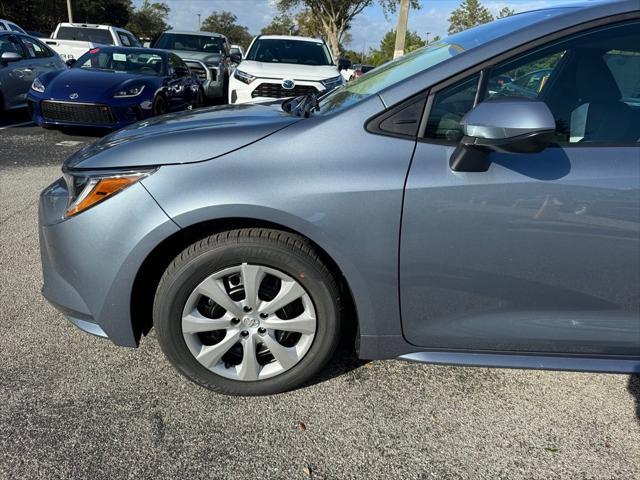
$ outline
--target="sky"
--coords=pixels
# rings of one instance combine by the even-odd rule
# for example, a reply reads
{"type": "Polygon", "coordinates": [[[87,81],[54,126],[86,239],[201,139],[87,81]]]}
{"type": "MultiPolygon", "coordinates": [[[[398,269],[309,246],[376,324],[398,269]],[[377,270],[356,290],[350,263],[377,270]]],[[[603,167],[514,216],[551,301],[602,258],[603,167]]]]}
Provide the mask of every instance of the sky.
{"type": "MultiPolygon", "coordinates": [[[[189,30],[196,30],[198,25],[198,12],[203,20],[213,11],[229,10],[238,17],[238,23],[247,27],[252,34],[258,34],[262,27],[270,23],[272,18],[278,13],[273,0],[159,0],[166,2],[171,8],[168,22],[174,29],[189,30]]],[[[367,8],[353,20],[351,31],[352,41],[347,47],[357,51],[367,51],[378,46],[385,33],[396,26],[396,16],[386,18],[378,2],[374,1],[373,5],[367,8]]],[[[461,0],[421,0],[422,8],[418,10],[411,10],[409,17],[409,29],[416,32],[423,38],[432,38],[436,35],[443,37],[447,34],[449,14],[461,3],[461,0]]],[[[579,0],[481,0],[482,4],[488,8],[495,16],[500,9],[507,6],[518,12],[547,7],[562,3],[575,3],[579,0]]],[[[142,5],[143,0],[133,0],[136,6],[142,5]]]]}

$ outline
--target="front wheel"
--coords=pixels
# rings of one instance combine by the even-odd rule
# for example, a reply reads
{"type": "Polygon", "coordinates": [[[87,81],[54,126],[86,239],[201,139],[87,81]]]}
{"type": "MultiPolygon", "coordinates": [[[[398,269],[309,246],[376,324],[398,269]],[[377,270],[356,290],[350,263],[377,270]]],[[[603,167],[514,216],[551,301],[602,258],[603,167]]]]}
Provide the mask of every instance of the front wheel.
{"type": "Polygon", "coordinates": [[[297,235],[270,229],[241,229],[213,235],[192,245],[181,253],[166,270],[157,289],[154,305],[154,323],[162,350],[178,371],[196,383],[220,393],[236,395],[261,395],[278,393],[298,387],[316,374],[332,356],[338,342],[340,329],[339,318],[340,298],[335,280],[311,244],[297,235]]]}
{"type": "Polygon", "coordinates": [[[166,100],[164,96],[159,93],[155,98],[152,105],[152,111],[154,116],[166,114],[168,110],[168,105],[166,100]]]}

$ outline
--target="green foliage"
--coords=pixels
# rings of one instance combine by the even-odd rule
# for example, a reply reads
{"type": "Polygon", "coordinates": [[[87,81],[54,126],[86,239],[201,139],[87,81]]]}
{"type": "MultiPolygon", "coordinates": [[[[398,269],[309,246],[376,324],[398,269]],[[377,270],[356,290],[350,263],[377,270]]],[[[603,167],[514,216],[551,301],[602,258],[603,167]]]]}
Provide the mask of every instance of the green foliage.
{"type": "Polygon", "coordinates": [[[292,28],[295,30],[296,21],[287,13],[282,13],[272,19],[271,23],[265,27],[261,29],[261,34],[266,35],[288,35],[292,28]]]}
{"type": "MultiPolygon", "coordinates": [[[[395,46],[396,30],[390,30],[385,35],[381,41],[379,48],[371,53],[371,63],[376,66],[383,64],[392,59],[395,46]]],[[[405,38],[405,54],[426,45],[426,41],[424,40],[415,32],[408,31],[405,38]]]]}
{"type": "Polygon", "coordinates": [[[494,18],[487,8],[482,5],[479,0],[463,0],[459,7],[452,12],[448,20],[450,24],[448,31],[449,34],[457,33],[481,24],[491,22],[494,18]]]}
{"type": "Polygon", "coordinates": [[[237,44],[247,48],[252,39],[252,35],[248,31],[247,27],[237,24],[237,16],[230,12],[226,11],[216,12],[214,11],[202,22],[201,29],[203,31],[218,33],[225,35],[231,44],[237,44]]]}
{"type": "Polygon", "coordinates": [[[157,2],[151,3],[150,0],[144,0],[143,5],[138,9],[133,11],[126,28],[140,38],[147,39],[151,39],[157,36],[161,33],[171,28],[166,22],[170,11],[169,6],[163,2],[157,2]]]}
{"type": "Polygon", "coordinates": [[[505,6],[499,11],[497,19],[498,18],[502,18],[510,16],[515,14],[516,13],[515,10],[505,6]]]}
{"type": "MultiPolygon", "coordinates": [[[[312,30],[321,30],[321,36],[326,39],[335,58],[340,57],[341,44],[349,42],[345,37],[353,19],[367,7],[377,3],[384,9],[385,13],[389,12],[394,13],[399,5],[399,0],[363,0],[274,0],[281,13],[290,12],[300,9],[306,10],[313,19],[314,26],[312,30]]],[[[420,0],[410,0],[412,7],[417,9],[421,7],[420,0]]]]}
{"type": "MultiPolygon", "coordinates": [[[[58,0],[0,0],[0,18],[10,19],[27,30],[35,30],[50,34],[59,22],[68,22],[66,1],[58,0]]],[[[124,27],[128,22],[133,9],[131,0],[74,0],[72,3],[75,22],[102,24],[107,24],[120,27],[124,27]]]]}

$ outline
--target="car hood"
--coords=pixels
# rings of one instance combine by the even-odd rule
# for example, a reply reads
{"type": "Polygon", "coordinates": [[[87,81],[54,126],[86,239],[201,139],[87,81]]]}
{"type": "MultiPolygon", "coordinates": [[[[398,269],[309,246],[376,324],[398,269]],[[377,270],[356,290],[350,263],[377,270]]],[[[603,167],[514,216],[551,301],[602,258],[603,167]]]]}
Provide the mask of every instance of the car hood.
{"type": "Polygon", "coordinates": [[[290,79],[297,80],[309,80],[316,81],[336,77],[340,74],[336,66],[332,65],[324,66],[318,66],[274,63],[259,62],[248,60],[244,60],[236,67],[242,71],[257,77],[264,78],[290,79]]]}
{"type": "Polygon", "coordinates": [[[211,159],[253,143],[302,119],[288,114],[280,109],[280,102],[275,103],[255,105],[249,104],[207,108],[165,115],[137,123],[108,135],[92,145],[88,145],[66,160],[65,167],[75,169],[105,169],[192,163],[211,159]]]}
{"type": "Polygon", "coordinates": [[[198,60],[206,63],[207,62],[217,64],[221,61],[221,55],[212,53],[204,52],[193,51],[183,50],[170,50],[184,60],[189,59],[198,60]]]}
{"type": "Polygon", "coordinates": [[[110,98],[114,92],[126,86],[136,84],[146,84],[150,81],[157,81],[159,77],[153,76],[101,71],[83,70],[79,68],[72,68],[41,77],[46,89],[44,94],[46,98],[69,101],[71,94],[76,94],[75,101],[80,102],[91,102],[106,96],[110,98]]]}

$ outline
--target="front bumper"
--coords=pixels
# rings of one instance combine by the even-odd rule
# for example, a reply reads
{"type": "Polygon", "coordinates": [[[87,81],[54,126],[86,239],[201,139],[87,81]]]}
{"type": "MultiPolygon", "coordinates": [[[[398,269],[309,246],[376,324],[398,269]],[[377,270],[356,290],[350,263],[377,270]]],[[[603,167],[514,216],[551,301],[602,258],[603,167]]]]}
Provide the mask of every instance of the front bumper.
{"type": "Polygon", "coordinates": [[[67,203],[67,190],[65,182],[60,178],[41,193],[39,207],[39,235],[44,284],[42,290],[43,295],[75,325],[92,334],[107,337],[120,346],[137,346],[138,335],[134,328],[131,313],[132,290],[136,276],[144,260],[159,243],[178,230],[177,226],[170,220],[140,183],[135,184],[92,208],[68,219],[63,218],[67,203]]]}
{"type": "Polygon", "coordinates": [[[67,126],[118,129],[152,116],[152,101],[148,99],[140,99],[135,97],[127,99],[116,99],[108,104],[103,103],[77,102],[48,99],[46,100],[30,93],[27,99],[27,107],[34,122],[40,126],[67,126]],[[43,108],[43,101],[49,101],[51,105],[55,105],[68,110],[79,108],[87,108],[102,110],[102,115],[98,118],[91,119],[71,113],[47,116],[43,108]]]}
{"type": "Polygon", "coordinates": [[[325,87],[321,82],[296,80],[294,89],[287,90],[282,87],[282,80],[278,79],[269,79],[257,78],[248,85],[238,80],[233,75],[230,79],[229,90],[229,104],[252,103],[270,101],[292,97],[309,93],[316,93],[318,96],[327,92],[325,87]]]}

